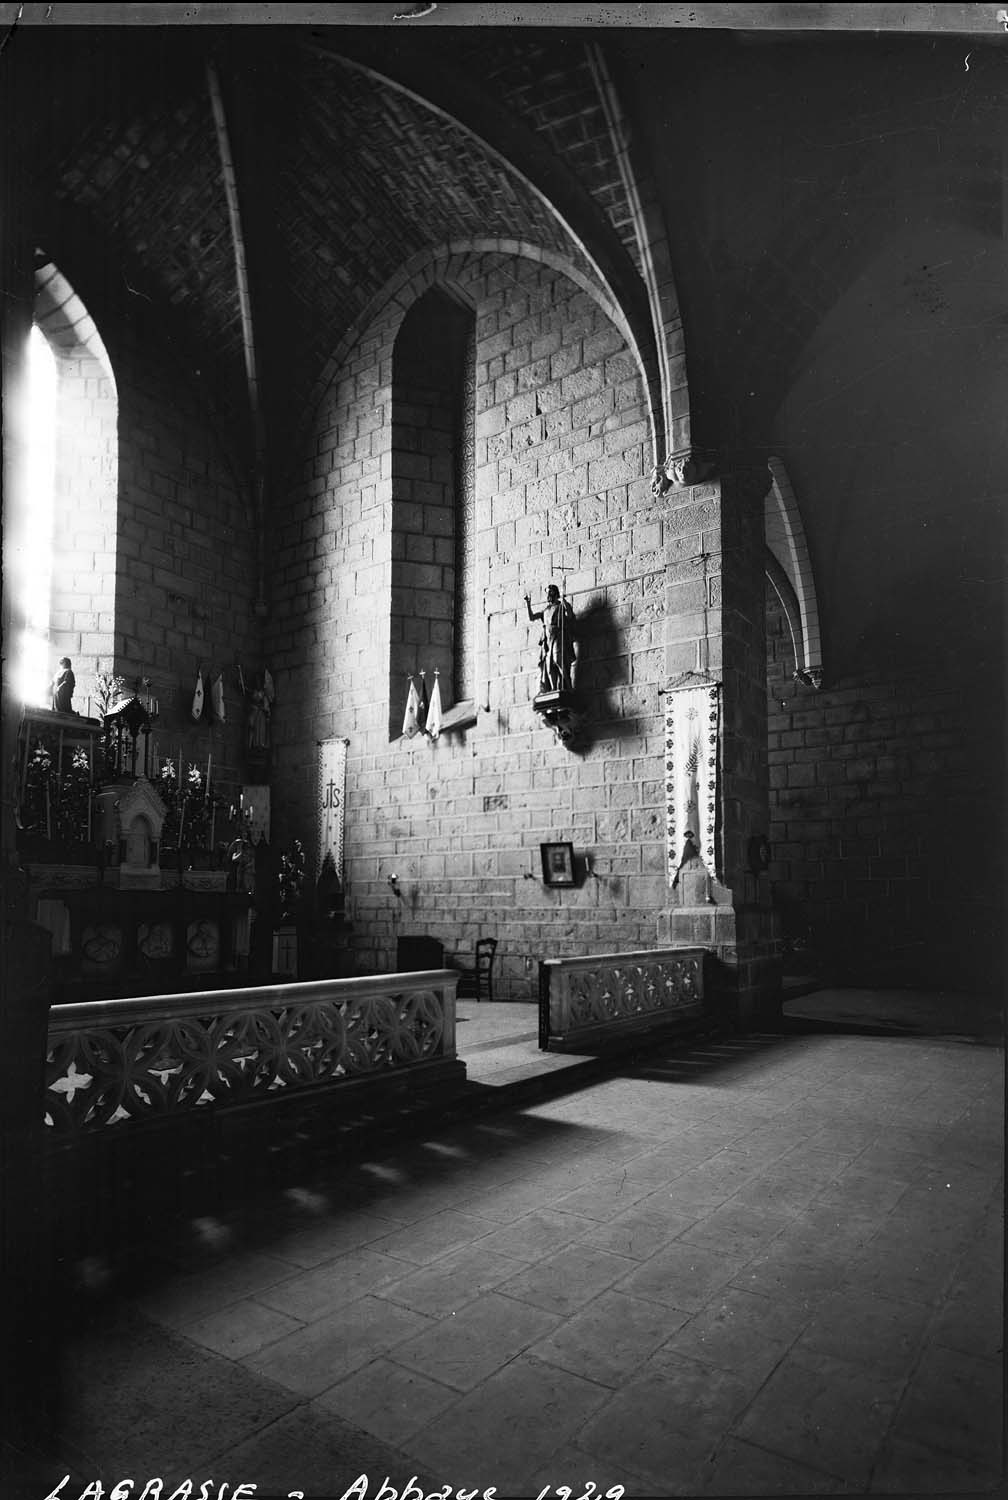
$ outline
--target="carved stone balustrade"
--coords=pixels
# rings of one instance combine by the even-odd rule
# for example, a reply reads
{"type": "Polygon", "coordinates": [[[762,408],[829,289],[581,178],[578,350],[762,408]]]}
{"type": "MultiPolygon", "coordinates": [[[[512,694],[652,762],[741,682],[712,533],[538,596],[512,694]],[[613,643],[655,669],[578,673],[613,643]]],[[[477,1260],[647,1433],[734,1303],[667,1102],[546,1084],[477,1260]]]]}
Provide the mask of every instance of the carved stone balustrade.
{"type": "Polygon", "coordinates": [[[647,1029],[693,1023],[704,1017],[704,949],[671,948],[565,959],[551,959],[540,963],[539,1045],[541,1050],[573,1050],[647,1029]]]}
{"type": "Polygon", "coordinates": [[[455,1020],[456,970],[438,970],[288,984],[282,986],[143,997],[66,1005],[52,1009],[49,1022],[44,1117],[50,1140],[145,1122],[167,1123],[195,1112],[308,1095],[402,1077],[428,1082],[465,1079],[465,1065],[456,1059],[455,1020]]]}

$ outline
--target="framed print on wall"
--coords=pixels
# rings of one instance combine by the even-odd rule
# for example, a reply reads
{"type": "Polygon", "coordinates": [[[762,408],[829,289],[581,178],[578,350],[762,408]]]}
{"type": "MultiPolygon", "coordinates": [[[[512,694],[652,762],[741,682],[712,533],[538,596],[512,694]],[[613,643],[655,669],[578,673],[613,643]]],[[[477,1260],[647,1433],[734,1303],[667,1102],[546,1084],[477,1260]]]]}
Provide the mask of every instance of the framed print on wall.
{"type": "Polygon", "coordinates": [[[540,844],[543,880],[546,886],[571,887],[575,886],[574,852],[572,842],[557,842],[540,844]]]}

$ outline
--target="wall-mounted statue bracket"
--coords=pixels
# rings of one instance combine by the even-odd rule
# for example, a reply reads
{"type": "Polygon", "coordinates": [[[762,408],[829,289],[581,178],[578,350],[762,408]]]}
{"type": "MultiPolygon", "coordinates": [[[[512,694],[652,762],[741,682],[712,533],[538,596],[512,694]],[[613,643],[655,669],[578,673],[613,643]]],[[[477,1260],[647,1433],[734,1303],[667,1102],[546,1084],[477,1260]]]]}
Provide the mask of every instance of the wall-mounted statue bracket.
{"type": "Polygon", "coordinates": [[[563,743],[570,743],[575,737],[581,721],[580,701],[575,693],[567,691],[548,691],[537,694],[532,703],[533,709],[553,731],[558,740],[563,743]]]}

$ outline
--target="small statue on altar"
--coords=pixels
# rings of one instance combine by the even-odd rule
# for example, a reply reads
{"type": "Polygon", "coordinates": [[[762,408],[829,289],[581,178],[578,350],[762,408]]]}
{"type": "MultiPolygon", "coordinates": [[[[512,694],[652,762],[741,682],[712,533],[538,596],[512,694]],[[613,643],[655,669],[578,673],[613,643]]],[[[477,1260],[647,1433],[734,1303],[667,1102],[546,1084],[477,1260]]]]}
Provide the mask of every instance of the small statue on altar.
{"type": "Polygon", "coordinates": [[[543,624],[539,653],[540,693],[559,692],[573,692],[575,685],[576,653],[574,641],[575,623],[572,608],[554,583],[547,588],[547,601],[542,611],[533,612],[530,595],[524,595],[529,622],[539,621],[543,624]]]}
{"type": "Polygon", "coordinates": [[[275,692],[272,676],[265,668],[256,678],[251,691],[247,696],[247,745],[249,750],[262,752],[268,749],[270,744],[270,723],[275,692]]]}
{"type": "Polygon", "coordinates": [[[72,668],[71,659],[64,657],[59,662],[59,670],[52,680],[50,687],[52,698],[52,708],[56,711],[64,713],[72,713],[72,699],[75,688],[75,678],[72,668]]]}
{"type": "Polygon", "coordinates": [[[248,838],[240,834],[227,847],[228,873],[228,889],[236,893],[254,895],[255,889],[256,860],[254,847],[248,838]]]}

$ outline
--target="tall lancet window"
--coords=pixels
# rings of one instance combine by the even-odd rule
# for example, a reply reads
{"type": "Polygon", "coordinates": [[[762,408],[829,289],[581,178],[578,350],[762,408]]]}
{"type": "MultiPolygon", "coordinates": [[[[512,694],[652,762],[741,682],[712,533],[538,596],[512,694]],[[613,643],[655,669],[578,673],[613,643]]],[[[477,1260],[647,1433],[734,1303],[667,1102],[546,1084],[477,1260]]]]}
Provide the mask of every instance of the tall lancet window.
{"type": "Polygon", "coordinates": [[[457,416],[459,439],[456,449],[455,524],[454,698],[458,702],[475,698],[475,668],[477,613],[476,554],[475,441],[476,351],[474,329],[470,327],[464,350],[459,410],[457,416]]]}
{"type": "Polygon", "coordinates": [[[390,651],[389,668],[390,738],[396,738],[402,729],[404,696],[408,677],[424,673],[429,693],[437,675],[444,709],[474,696],[476,617],[475,558],[475,325],[472,311],[435,287],[418,300],[404,318],[394,345],[392,380],[392,521],[390,651]]]}
{"type": "Polygon", "coordinates": [[[33,325],[28,340],[26,375],[26,412],[22,518],[17,547],[17,587],[21,596],[23,627],[17,655],[16,692],[23,702],[34,705],[47,704],[47,687],[53,672],[49,640],[53,561],[55,478],[57,372],[56,359],[44,335],[33,325]]]}
{"type": "Polygon", "coordinates": [[[8,414],[24,455],[11,489],[8,575],[21,627],[13,676],[22,701],[35,705],[49,702],[49,685],[61,657],[71,658],[79,692],[73,707],[84,713],[96,673],[114,669],[118,480],[118,404],[114,377],[105,347],[83,303],[57,268],[41,259],[36,270],[34,322],[25,351],[25,400],[19,412],[8,414]]]}

